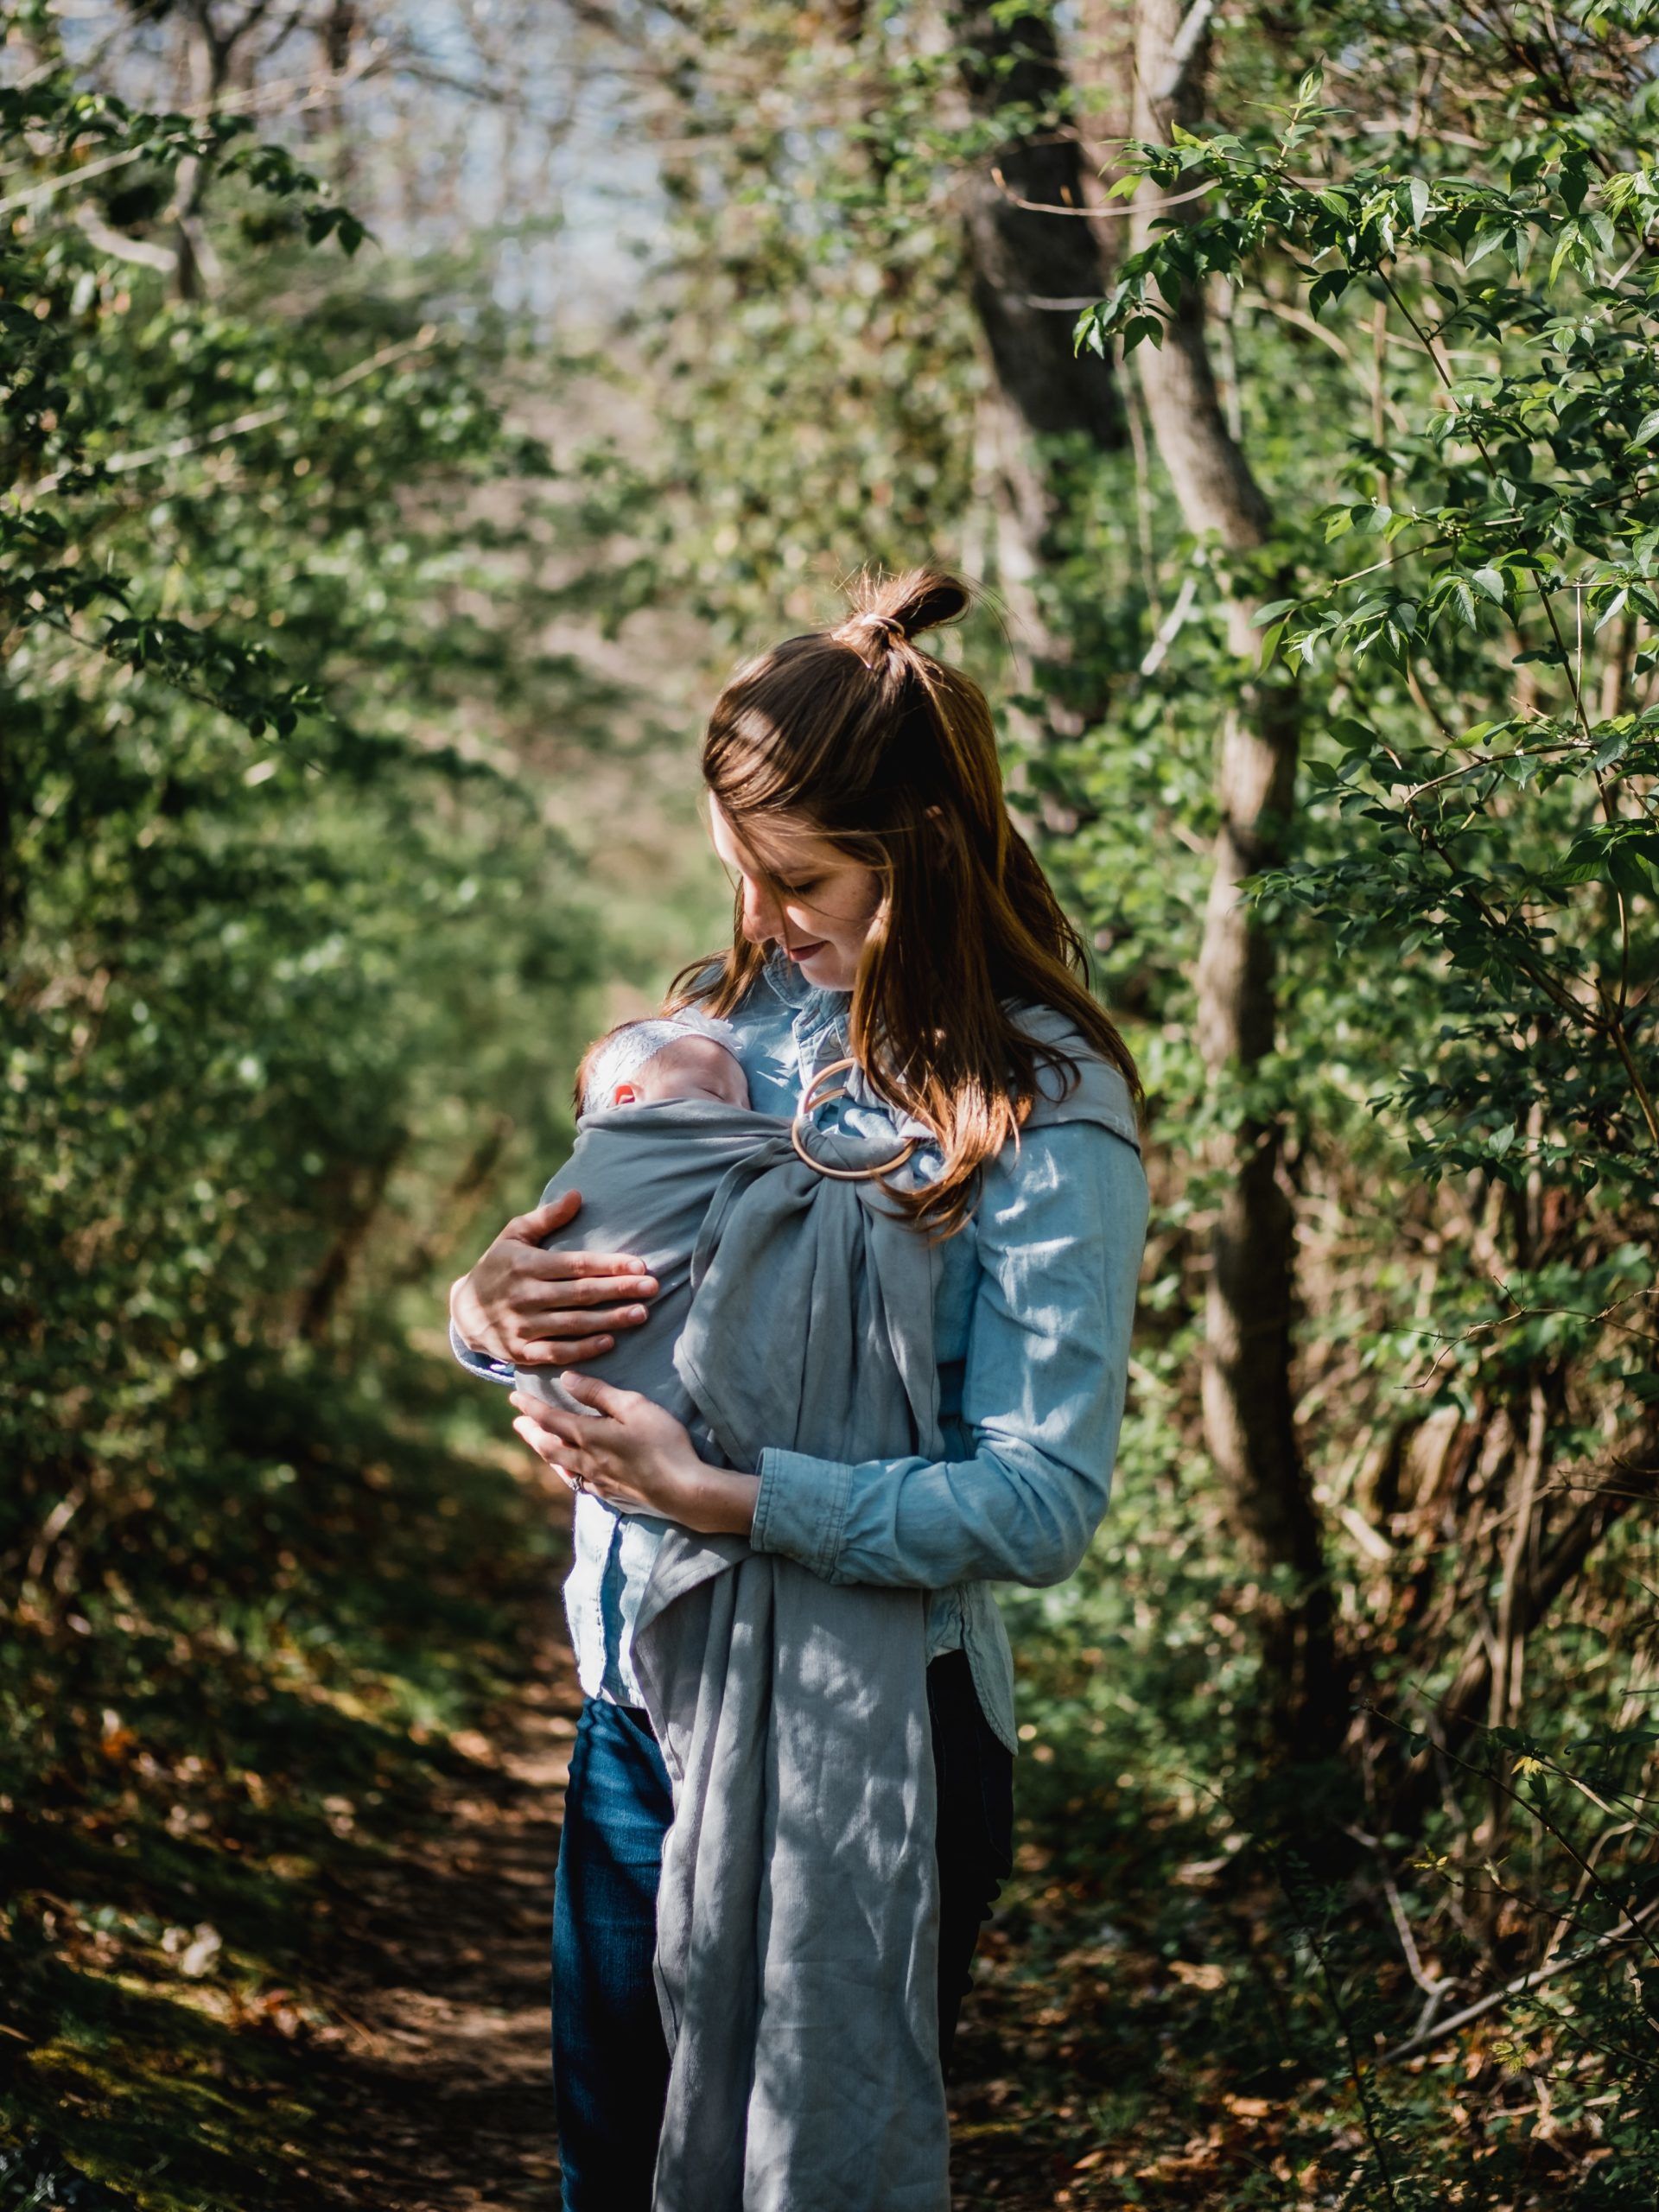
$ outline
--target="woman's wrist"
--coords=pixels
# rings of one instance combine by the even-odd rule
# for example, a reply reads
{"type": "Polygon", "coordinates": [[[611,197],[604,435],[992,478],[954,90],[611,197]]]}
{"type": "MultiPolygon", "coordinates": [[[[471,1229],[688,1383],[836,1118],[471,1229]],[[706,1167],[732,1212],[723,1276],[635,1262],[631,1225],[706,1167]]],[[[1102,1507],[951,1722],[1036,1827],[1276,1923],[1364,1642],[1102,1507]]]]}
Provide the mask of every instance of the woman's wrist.
{"type": "Polygon", "coordinates": [[[710,1535],[729,1534],[747,1536],[751,1531],[760,1486],[758,1476],[713,1466],[694,1456],[694,1466],[685,1471],[683,1504],[674,1516],[696,1533],[710,1535]]]}

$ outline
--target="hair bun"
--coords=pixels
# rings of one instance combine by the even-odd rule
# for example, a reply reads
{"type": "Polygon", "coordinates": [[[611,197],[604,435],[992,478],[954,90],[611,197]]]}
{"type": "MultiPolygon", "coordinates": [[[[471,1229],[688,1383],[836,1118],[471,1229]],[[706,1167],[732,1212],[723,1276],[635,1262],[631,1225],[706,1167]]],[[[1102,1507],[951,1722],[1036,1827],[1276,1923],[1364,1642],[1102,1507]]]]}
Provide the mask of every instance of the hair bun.
{"type": "Polygon", "coordinates": [[[855,615],[842,626],[842,634],[865,632],[874,635],[880,634],[899,642],[906,641],[908,634],[903,623],[896,616],[879,612],[867,612],[855,615]]]}
{"type": "Polygon", "coordinates": [[[849,641],[879,636],[889,642],[908,642],[919,633],[957,620],[972,602],[969,588],[961,579],[947,572],[930,568],[918,568],[890,577],[864,570],[847,588],[853,611],[832,634],[849,641]]]}

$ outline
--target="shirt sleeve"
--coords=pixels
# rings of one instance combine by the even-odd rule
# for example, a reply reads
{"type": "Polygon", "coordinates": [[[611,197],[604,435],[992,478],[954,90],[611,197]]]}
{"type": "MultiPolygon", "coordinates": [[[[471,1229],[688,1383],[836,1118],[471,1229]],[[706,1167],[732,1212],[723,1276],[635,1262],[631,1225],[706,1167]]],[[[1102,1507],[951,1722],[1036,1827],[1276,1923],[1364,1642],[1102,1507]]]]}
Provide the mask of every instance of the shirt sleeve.
{"type": "Polygon", "coordinates": [[[467,1345],[451,1319],[448,1329],[450,1346],[455,1357],[467,1370],[479,1378],[513,1387],[517,1379],[514,1368],[467,1345]]]}
{"type": "Polygon", "coordinates": [[[944,1588],[963,1580],[1004,1580],[1035,1586],[1060,1582],[1075,1571],[1107,1506],[1124,1403],[1132,1320],[1148,1209],[1146,1174],[1135,1147],[1101,1126],[1079,1121],[1032,1132],[986,1169],[976,1218],[979,1268],[966,1347],[961,1416],[973,1456],[934,1463],[917,1456],[847,1465],[773,1447],[762,1451],[752,1541],[753,1548],[792,1557],[830,1582],[944,1588]]]}

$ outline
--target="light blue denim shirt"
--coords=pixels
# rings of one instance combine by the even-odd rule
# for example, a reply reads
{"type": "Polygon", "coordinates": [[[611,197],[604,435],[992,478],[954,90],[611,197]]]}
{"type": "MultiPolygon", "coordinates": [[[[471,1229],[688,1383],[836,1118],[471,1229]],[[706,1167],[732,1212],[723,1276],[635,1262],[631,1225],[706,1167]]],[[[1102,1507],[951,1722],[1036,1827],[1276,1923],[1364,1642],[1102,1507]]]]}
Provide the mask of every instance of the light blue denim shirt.
{"type": "MultiPolygon", "coordinates": [[[[1132,1319],[1147,1214],[1147,1181],[1127,1115],[1122,1136],[1093,1122],[1075,1122],[1030,1130],[986,1166],[969,1225],[937,1248],[934,1328],[944,1432],[954,1456],[938,1464],[912,1457],[845,1465],[775,1448],[762,1452],[752,1541],[756,1548],[791,1556],[828,1580],[925,1588],[928,1659],[963,1648],[987,1719],[1010,1751],[1015,1748],[1012,1661],[991,1583],[1057,1584],[1075,1571],[1108,1503],[1124,1401],[1132,1319]]],[[[651,1516],[619,1515],[586,1492],[575,1499],[574,1560],[563,1594],[582,1687],[588,1694],[641,1703],[629,1655],[630,1630],[664,1523],[651,1516]]],[[[810,986],[779,957],[733,1018],[755,1108],[791,1116],[811,1074],[846,1053],[849,995],[810,986]]],[[[847,1097],[818,1109],[819,1122],[927,1139],[925,1129],[894,1118],[854,1079],[847,1097]]],[[[939,1172],[940,1154],[922,1141],[902,1177],[920,1183],[939,1172]]],[[[511,1382],[512,1371],[466,1348],[451,1334],[458,1355],[474,1371],[511,1382]]],[[[804,1314],[779,1325],[810,1326],[804,1314]]]]}

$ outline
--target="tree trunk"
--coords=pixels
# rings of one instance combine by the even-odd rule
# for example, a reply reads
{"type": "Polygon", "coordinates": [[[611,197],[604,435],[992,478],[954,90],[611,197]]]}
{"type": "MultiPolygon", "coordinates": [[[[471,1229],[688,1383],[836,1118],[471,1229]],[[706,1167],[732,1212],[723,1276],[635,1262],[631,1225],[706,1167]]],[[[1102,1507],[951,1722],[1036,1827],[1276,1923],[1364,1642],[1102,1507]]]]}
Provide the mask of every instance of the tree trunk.
{"type": "MultiPolygon", "coordinates": [[[[1074,352],[1071,334],[1080,305],[1097,296],[1104,273],[1102,253],[1085,210],[1082,156],[1076,135],[1050,127],[1007,138],[968,178],[965,218],[972,267],[972,296],[1002,391],[1029,429],[1040,436],[1078,431],[1102,450],[1116,450],[1125,438],[1122,409],[1112,364],[1097,355],[1074,352]],[[1076,209],[1076,216],[1035,212],[1057,207],[1076,209]]],[[[957,0],[950,14],[968,106],[976,119],[993,121],[1012,110],[1039,114],[1064,106],[1070,88],[1051,22],[1037,12],[1009,18],[992,0],[957,0]]]]}
{"type": "MultiPolygon", "coordinates": [[[[1016,715],[1032,741],[1075,738],[1103,712],[1105,698],[1083,686],[1064,625],[1055,622],[1043,586],[1059,562],[1058,536],[1071,501],[1062,439],[1086,441],[1085,451],[1116,452],[1127,439],[1126,416],[1112,363],[1074,348],[1071,334],[1079,308],[1107,289],[1109,267],[1089,219],[1084,158],[1075,130],[1041,124],[1005,138],[964,176],[964,225],[972,299],[991,378],[976,424],[976,479],[995,522],[996,579],[1033,661],[1033,688],[1045,697],[1042,722],[1016,715]]],[[[1071,87],[1052,24],[1040,11],[1011,16],[990,0],[953,0],[949,15],[967,111],[980,122],[1064,113],[1071,87]]],[[[1061,810],[1046,826],[1062,832],[1076,829],[1077,817],[1061,810]]]]}
{"type": "MultiPolygon", "coordinates": [[[[1274,1731],[1297,1755],[1317,1756],[1335,1747],[1345,1726],[1347,1700],[1336,1655],[1334,1619],[1319,1520],[1293,1421],[1294,1211],[1281,1175],[1282,1125],[1269,1116],[1250,1119],[1217,1140],[1212,1163],[1223,1169],[1225,1187],[1211,1239],[1202,1397],[1207,1438],[1245,1554],[1264,1580],[1265,1649],[1272,1681],[1274,1731]]],[[[1247,1078],[1274,1046],[1277,1022],[1273,939],[1238,892],[1241,878],[1287,856],[1300,732],[1299,696],[1287,673],[1255,669],[1223,718],[1217,770],[1221,818],[1196,980],[1198,1039],[1205,1066],[1217,1087],[1247,1078]]],[[[1225,419],[1208,349],[1203,293],[1189,285],[1169,316],[1164,344],[1136,353],[1153,435],[1189,529],[1236,555],[1250,555],[1268,543],[1272,519],[1268,504],[1225,419]]],[[[1141,0],[1136,15],[1133,133],[1142,140],[1166,140],[1174,122],[1191,127],[1202,110],[1206,41],[1181,0],[1141,0]]],[[[1258,658],[1251,599],[1236,592],[1226,608],[1230,646],[1244,670],[1258,658]]],[[[1159,192],[1144,184],[1131,214],[1131,243],[1138,249],[1153,238],[1159,192]]]]}

